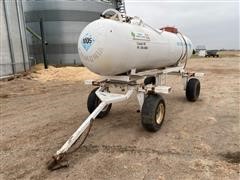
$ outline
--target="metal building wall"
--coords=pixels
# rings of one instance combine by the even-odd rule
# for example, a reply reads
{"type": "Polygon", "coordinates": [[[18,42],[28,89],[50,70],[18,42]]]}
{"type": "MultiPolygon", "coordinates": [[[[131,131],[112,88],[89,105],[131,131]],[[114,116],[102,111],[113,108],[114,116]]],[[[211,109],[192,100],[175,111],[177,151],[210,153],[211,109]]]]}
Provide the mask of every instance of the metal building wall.
{"type": "Polygon", "coordinates": [[[21,72],[23,72],[29,69],[28,53],[26,41],[25,27],[23,13],[21,3],[21,1],[14,0],[8,1],[9,0],[0,1],[0,21],[1,19],[0,28],[0,77],[7,75],[15,74],[21,72]]]}
{"type": "MultiPolygon", "coordinates": [[[[67,65],[72,64],[81,64],[81,62],[78,54],[77,45],[79,35],[83,28],[90,22],[95,20],[99,18],[101,13],[106,9],[111,8],[117,8],[117,0],[50,0],[40,0],[42,1],[34,0],[27,0],[23,2],[24,11],[27,25],[29,27],[37,33],[40,34],[39,19],[43,18],[44,23],[44,27],[46,39],[48,43],[47,48],[47,56],[49,64],[63,64],[67,65]]],[[[35,58],[37,63],[42,62],[42,51],[40,42],[35,38],[28,33],[27,37],[28,39],[30,54],[30,56],[35,58]]]]}

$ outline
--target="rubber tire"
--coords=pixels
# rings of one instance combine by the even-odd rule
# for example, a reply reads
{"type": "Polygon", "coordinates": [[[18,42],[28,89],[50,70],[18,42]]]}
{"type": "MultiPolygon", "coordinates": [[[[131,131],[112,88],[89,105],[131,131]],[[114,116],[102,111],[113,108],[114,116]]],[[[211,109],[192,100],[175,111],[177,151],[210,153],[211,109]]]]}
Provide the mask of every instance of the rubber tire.
{"type": "Polygon", "coordinates": [[[165,103],[165,102],[162,96],[158,94],[150,94],[145,98],[141,113],[141,119],[142,125],[144,128],[146,130],[150,132],[157,132],[161,127],[163,123],[165,115],[166,110],[165,103]],[[161,103],[162,103],[164,107],[164,112],[162,120],[160,124],[159,125],[156,121],[156,115],[157,109],[160,104],[161,103]]]}
{"type": "Polygon", "coordinates": [[[200,90],[201,86],[200,87],[200,82],[199,80],[195,78],[191,78],[187,83],[186,90],[186,96],[187,100],[191,102],[195,102],[198,98],[200,94],[200,90]]]}
{"type": "Polygon", "coordinates": [[[155,85],[156,83],[156,78],[153,76],[151,76],[144,79],[144,84],[146,85],[151,84],[155,85]]]}
{"type": "MultiPolygon", "coordinates": [[[[101,101],[97,96],[95,92],[97,91],[98,87],[94,89],[90,92],[90,93],[88,97],[87,103],[87,107],[90,114],[96,109],[101,102],[101,101]]],[[[98,114],[97,118],[102,118],[106,116],[110,111],[112,106],[112,104],[109,104],[106,110],[104,111],[102,111],[98,114]]]]}

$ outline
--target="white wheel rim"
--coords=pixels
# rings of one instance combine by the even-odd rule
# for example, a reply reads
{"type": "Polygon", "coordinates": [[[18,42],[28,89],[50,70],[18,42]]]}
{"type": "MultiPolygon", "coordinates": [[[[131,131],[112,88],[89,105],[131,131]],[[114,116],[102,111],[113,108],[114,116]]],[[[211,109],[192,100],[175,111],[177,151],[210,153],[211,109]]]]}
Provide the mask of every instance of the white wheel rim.
{"type": "MultiPolygon", "coordinates": [[[[109,106],[110,105],[107,105],[103,108],[102,112],[108,111],[107,110],[109,106]]],[[[104,91],[110,92],[109,89],[105,89],[104,91]]],[[[101,101],[99,98],[99,101],[98,106],[101,102],[101,101]]]]}
{"type": "Polygon", "coordinates": [[[102,112],[104,112],[108,109],[108,105],[107,105],[103,108],[102,112]]]}
{"type": "Polygon", "coordinates": [[[164,103],[160,103],[157,109],[156,114],[156,122],[157,124],[161,124],[161,123],[163,120],[165,108],[163,104],[164,103]]]}

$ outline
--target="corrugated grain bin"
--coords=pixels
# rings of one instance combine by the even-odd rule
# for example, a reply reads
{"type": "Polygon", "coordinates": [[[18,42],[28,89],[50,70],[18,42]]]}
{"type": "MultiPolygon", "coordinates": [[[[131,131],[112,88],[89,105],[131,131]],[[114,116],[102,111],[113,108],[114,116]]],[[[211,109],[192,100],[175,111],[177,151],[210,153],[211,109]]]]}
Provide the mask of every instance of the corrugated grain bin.
{"type": "Polygon", "coordinates": [[[0,1],[0,16],[1,21],[0,26],[0,33],[1,31],[0,38],[1,41],[0,46],[0,77],[17,73],[23,72],[29,69],[28,50],[27,51],[26,35],[24,21],[22,8],[21,1],[13,0],[9,1],[0,1]]]}
{"type": "MultiPolygon", "coordinates": [[[[106,9],[111,8],[117,8],[119,3],[117,2],[120,0],[50,0],[27,0],[23,2],[24,11],[27,25],[36,32],[40,35],[39,19],[43,18],[46,39],[48,43],[47,48],[47,56],[49,64],[63,64],[67,65],[76,64],[81,64],[81,62],[78,53],[77,46],[78,38],[83,28],[90,22],[95,20],[99,18],[100,14],[106,9]]],[[[28,32],[28,39],[30,52],[30,56],[35,58],[37,63],[42,61],[42,57],[41,42],[32,36],[28,32]]]]}

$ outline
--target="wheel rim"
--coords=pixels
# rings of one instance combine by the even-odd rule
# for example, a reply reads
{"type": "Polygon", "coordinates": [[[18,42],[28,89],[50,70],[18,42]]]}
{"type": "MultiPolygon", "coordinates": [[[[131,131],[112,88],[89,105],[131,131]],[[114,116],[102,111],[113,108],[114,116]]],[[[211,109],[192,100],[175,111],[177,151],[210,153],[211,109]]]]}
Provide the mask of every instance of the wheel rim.
{"type": "Polygon", "coordinates": [[[103,108],[102,112],[108,111],[107,110],[109,105],[107,105],[103,108]]]}
{"type": "MultiPolygon", "coordinates": [[[[98,98],[97,97],[96,104],[96,109],[98,106],[101,102],[102,101],[98,98]]],[[[101,112],[103,112],[107,111],[109,105],[106,105],[101,112]]]]}
{"type": "Polygon", "coordinates": [[[161,124],[161,123],[163,120],[165,108],[163,103],[160,103],[157,109],[156,116],[156,122],[157,124],[161,124]]]}
{"type": "MultiPolygon", "coordinates": [[[[106,112],[108,109],[109,105],[106,105],[101,112],[106,112]]],[[[104,91],[110,92],[109,89],[110,88],[106,88],[104,91]]],[[[99,98],[99,103],[98,106],[101,102],[101,101],[99,98]]]]}

